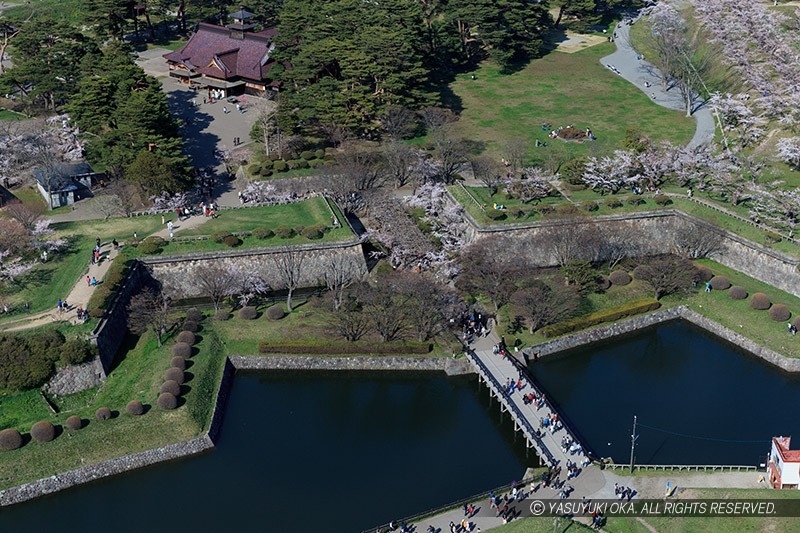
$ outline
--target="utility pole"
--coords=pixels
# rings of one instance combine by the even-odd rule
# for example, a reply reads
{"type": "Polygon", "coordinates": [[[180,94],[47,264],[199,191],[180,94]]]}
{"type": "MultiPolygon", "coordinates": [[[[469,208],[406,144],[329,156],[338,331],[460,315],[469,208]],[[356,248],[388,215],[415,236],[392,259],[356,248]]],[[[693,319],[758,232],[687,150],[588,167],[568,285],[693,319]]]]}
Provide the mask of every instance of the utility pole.
{"type": "Polygon", "coordinates": [[[634,456],[636,440],[638,439],[638,435],[636,433],[637,418],[634,414],[633,421],[633,427],[631,437],[631,443],[630,466],[630,470],[632,474],[634,467],[634,456]]]}

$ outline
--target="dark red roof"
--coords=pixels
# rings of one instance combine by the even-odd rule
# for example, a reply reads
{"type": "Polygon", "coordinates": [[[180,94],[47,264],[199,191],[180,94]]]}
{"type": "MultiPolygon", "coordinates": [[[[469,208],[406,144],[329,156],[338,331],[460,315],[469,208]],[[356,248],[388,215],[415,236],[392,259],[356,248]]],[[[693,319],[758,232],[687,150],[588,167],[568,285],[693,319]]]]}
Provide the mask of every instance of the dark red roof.
{"type": "Polygon", "coordinates": [[[800,462],[800,450],[790,450],[791,437],[773,437],[773,440],[776,445],[776,448],[780,454],[783,461],[786,462],[800,462]]]}
{"type": "Polygon", "coordinates": [[[190,70],[210,77],[227,80],[241,78],[257,81],[263,81],[275,62],[269,56],[273,48],[272,38],[277,34],[277,28],[270,28],[257,32],[245,32],[242,39],[231,38],[231,30],[225,27],[200,22],[197,30],[191,37],[185,46],[178,50],[164,55],[168,61],[184,65],[190,70]]]}

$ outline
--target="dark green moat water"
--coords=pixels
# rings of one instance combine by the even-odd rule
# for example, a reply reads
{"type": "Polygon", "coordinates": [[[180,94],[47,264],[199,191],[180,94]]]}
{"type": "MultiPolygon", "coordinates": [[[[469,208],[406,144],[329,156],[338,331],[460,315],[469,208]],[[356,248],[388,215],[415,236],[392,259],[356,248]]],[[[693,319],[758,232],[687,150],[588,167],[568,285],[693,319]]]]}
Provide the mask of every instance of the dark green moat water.
{"type": "Polygon", "coordinates": [[[352,532],[422,511],[519,479],[528,463],[538,463],[533,455],[527,460],[521,438],[516,439],[507,417],[501,421],[495,401],[490,407],[487,394],[474,377],[447,378],[440,374],[356,373],[318,374],[273,373],[236,375],[217,450],[209,454],[157,466],[77,488],[31,502],[0,510],[0,531],[24,531],[32,526],[49,531],[107,532],[182,531],[352,532]]]}
{"type": "MultiPolygon", "coordinates": [[[[800,376],[787,374],[744,351],[684,322],[672,322],[613,342],[573,351],[559,358],[532,363],[530,369],[591,449],[598,455],[624,463],[629,462],[633,414],[639,420],[636,462],[640,464],[696,464],[757,465],[766,461],[772,436],[795,435],[794,447],[800,447],[800,417],[796,415],[800,400],[800,376]]],[[[800,337],[787,338],[787,342],[800,342],[800,337]]]]}

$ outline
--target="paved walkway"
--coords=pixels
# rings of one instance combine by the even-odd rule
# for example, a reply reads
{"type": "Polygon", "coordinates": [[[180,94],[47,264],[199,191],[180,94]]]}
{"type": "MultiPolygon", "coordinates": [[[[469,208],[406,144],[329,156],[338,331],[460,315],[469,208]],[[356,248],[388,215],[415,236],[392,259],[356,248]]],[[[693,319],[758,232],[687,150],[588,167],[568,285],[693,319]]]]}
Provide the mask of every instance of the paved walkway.
{"type": "MultiPolygon", "coordinates": [[[[57,308],[32,315],[28,315],[5,322],[0,327],[0,331],[16,331],[34,328],[57,321],[67,321],[73,324],[78,324],[77,308],[87,309],[87,305],[96,287],[86,282],[86,277],[93,277],[102,283],[111,264],[118,254],[118,250],[113,248],[111,242],[103,242],[101,246],[101,261],[97,264],[89,264],[88,269],[81,273],[69,294],[65,297],[68,307],[66,311],[59,312],[57,308]]],[[[173,232],[176,234],[202,225],[208,218],[201,216],[194,216],[182,221],[174,221],[173,232]]],[[[169,231],[166,226],[152,234],[169,241],[169,231]]],[[[53,295],[54,299],[58,299],[58,295],[53,295]]]]}
{"type": "MultiPolygon", "coordinates": [[[[673,87],[665,91],[661,85],[661,78],[656,67],[643,59],[637,59],[638,55],[630,43],[629,34],[630,27],[621,23],[615,30],[617,51],[608,56],[601,58],[600,63],[607,67],[614,66],[619,75],[637,87],[650,97],[654,96],[653,101],[657,104],[670,109],[685,111],[685,105],[678,89],[673,87]],[[645,86],[646,82],[650,84],[649,88],[645,86]]],[[[697,125],[695,134],[687,146],[692,149],[709,143],[713,140],[716,127],[713,115],[709,107],[697,95],[695,109],[693,113],[697,125]]]]}

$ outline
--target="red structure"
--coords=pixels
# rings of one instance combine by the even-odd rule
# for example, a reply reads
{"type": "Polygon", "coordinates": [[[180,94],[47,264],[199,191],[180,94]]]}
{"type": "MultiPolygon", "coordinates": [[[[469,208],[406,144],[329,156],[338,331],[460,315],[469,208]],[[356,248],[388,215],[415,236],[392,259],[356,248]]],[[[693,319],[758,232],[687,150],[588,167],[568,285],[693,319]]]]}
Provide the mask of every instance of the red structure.
{"type": "Polygon", "coordinates": [[[773,437],[772,444],[768,466],[769,480],[774,489],[782,489],[787,488],[796,489],[800,488],[800,450],[790,450],[791,437],[773,437]]]}

